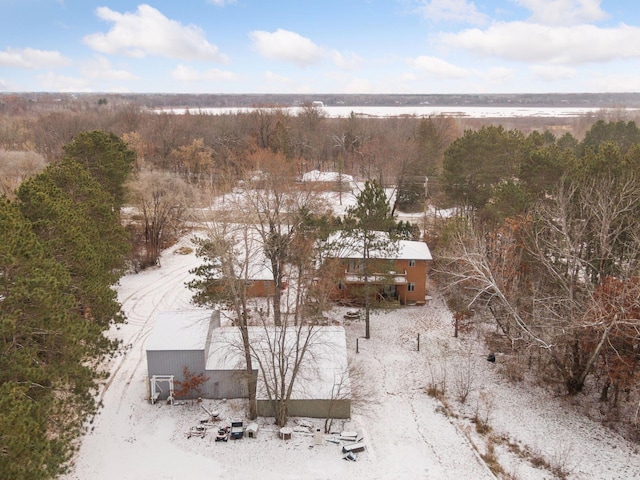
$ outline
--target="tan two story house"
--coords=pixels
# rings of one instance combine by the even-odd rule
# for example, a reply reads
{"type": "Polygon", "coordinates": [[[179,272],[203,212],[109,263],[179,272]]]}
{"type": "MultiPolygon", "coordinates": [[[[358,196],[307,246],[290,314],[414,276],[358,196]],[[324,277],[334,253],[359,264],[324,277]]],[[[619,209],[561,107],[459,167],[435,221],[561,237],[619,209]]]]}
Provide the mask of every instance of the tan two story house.
{"type": "Polygon", "coordinates": [[[391,248],[369,251],[369,259],[364,259],[362,246],[357,242],[348,242],[338,249],[334,249],[328,256],[328,260],[336,262],[340,265],[337,285],[334,292],[334,299],[339,302],[358,304],[362,299],[365,283],[374,289],[376,299],[394,300],[404,305],[410,304],[423,305],[427,294],[427,277],[432,259],[430,251],[425,242],[400,240],[395,242],[391,248]]]}

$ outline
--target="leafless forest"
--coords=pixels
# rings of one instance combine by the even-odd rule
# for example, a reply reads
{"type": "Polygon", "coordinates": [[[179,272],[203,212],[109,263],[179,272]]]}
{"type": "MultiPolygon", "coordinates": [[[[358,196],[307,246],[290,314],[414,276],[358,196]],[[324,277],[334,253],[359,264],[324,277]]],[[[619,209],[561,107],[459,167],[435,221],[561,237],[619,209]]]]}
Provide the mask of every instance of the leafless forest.
{"type": "Polygon", "coordinates": [[[397,95],[317,95],[308,97],[291,95],[116,95],[85,94],[7,94],[0,96],[0,142],[2,193],[9,193],[24,177],[61,158],[63,145],[69,143],[78,132],[96,130],[110,131],[121,137],[138,155],[138,168],[150,168],[175,173],[189,183],[204,186],[220,185],[258,167],[266,156],[278,156],[293,166],[292,174],[298,175],[313,169],[341,170],[358,178],[378,178],[384,184],[394,184],[406,171],[405,166],[428,149],[429,174],[435,178],[440,172],[444,149],[467,129],[475,129],[491,124],[528,133],[547,130],[558,136],[568,132],[580,140],[596,119],[617,120],[633,120],[631,112],[624,109],[640,104],[638,95],[500,95],[496,96],[416,95],[407,96],[397,95]],[[602,106],[601,111],[578,118],[531,118],[487,119],[434,117],[426,119],[408,117],[379,119],[355,118],[325,118],[321,108],[312,106],[311,100],[322,100],[325,105],[413,105],[422,102],[445,105],[546,106],[602,106]],[[155,107],[204,107],[224,106],[255,107],[251,113],[224,116],[155,114],[150,111],[155,107]],[[294,116],[285,108],[293,105],[306,105],[301,114],[294,116]]]}

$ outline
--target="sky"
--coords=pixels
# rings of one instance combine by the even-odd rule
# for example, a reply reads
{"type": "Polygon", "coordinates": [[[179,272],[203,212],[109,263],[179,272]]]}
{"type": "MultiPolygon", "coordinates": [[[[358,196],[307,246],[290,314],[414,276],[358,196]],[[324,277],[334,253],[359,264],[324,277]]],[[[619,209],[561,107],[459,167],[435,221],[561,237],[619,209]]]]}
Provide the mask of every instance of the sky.
{"type": "Polygon", "coordinates": [[[613,92],[640,91],[640,11],[635,0],[163,0],[146,3],[118,0],[0,0],[0,92],[209,93],[411,93],[422,94],[613,92]]]}

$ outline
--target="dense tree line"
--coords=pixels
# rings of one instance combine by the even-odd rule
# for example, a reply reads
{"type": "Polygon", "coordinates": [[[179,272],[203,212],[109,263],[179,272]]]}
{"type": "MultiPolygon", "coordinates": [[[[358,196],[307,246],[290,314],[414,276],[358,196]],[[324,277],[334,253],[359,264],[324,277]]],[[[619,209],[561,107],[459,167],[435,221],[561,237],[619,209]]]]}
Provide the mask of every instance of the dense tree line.
{"type": "Polygon", "coordinates": [[[638,403],[637,383],[640,337],[640,311],[637,307],[640,278],[640,185],[640,131],[634,122],[613,122],[597,121],[580,142],[567,134],[559,138],[535,132],[527,136],[520,132],[493,126],[466,132],[447,149],[444,156],[445,191],[459,215],[447,222],[442,231],[437,272],[457,319],[472,315],[490,317],[508,343],[505,353],[529,357],[529,367],[541,378],[563,386],[566,392],[573,395],[590,388],[617,413],[621,403],[638,403]]]}
{"type": "Polygon", "coordinates": [[[13,200],[0,196],[0,418],[0,477],[15,479],[43,479],[57,477],[68,465],[84,421],[96,410],[94,395],[98,380],[103,376],[99,368],[99,361],[117,347],[102,334],[111,324],[124,320],[113,287],[123,272],[129,243],[119,217],[124,179],[133,166],[134,154],[114,135],[94,131],[77,135],[64,149],[66,155],[20,185],[13,200]]]}
{"type": "Polygon", "coordinates": [[[267,104],[254,105],[252,110],[227,115],[158,113],[144,107],[144,98],[114,97],[102,102],[102,97],[82,96],[75,99],[37,103],[21,97],[5,98],[0,111],[0,151],[32,152],[51,162],[64,156],[63,147],[82,131],[101,130],[115,132],[137,154],[136,169],[162,170],[177,175],[188,184],[211,189],[227,186],[242,178],[247,171],[259,169],[266,154],[280,155],[287,162],[289,175],[295,177],[314,169],[338,171],[362,179],[376,178],[382,185],[396,185],[399,191],[391,210],[422,211],[426,195],[438,200],[441,192],[444,150],[466,130],[475,131],[498,123],[508,132],[516,131],[508,125],[518,125],[519,130],[528,134],[548,127],[556,132],[569,132],[581,139],[597,118],[622,117],[624,112],[611,111],[572,120],[525,119],[524,123],[511,119],[482,119],[454,118],[437,115],[431,117],[365,118],[354,115],[346,118],[328,118],[322,108],[309,103],[296,111],[267,104]]]}

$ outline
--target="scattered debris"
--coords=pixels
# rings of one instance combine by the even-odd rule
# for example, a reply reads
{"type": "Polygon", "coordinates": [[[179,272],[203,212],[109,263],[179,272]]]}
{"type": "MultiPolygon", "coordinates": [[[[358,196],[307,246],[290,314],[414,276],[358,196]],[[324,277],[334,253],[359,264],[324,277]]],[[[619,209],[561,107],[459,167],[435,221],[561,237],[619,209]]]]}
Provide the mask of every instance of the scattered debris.
{"type": "Polygon", "coordinates": [[[219,412],[216,411],[212,412],[207,409],[204,405],[200,404],[200,406],[209,416],[209,421],[214,422],[212,421],[217,421],[219,416],[219,412]]]}
{"type": "Polygon", "coordinates": [[[296,419],[296,423],[301,427],[308,429],[309,431],[312,429],[316,428],[315,425],[310,422],[305,420],[306,419],[296,419]]]}
{"type": "Polygon", "coordinates": [[[204,438],[206,434],[206,427],[202,426],[193,426],[187,433],[187,438],[195,437],[204,438]]]}
{"type": "Polygon", "coordinates": [[[366,447],[364,443],[362,442],[356,442],[356,443],[345,445],[342,448],[342,453],[350,453],[348,452],[358,453],[364,451],[366,447]]]}
{"type": "Polygon", "coordinates": [[[354,463],[357,459],[357,456],[352,452],[347,452],[342,458],[349,461],[354,461],[354,463]]]}
{"type": "Polygon", "coordinates": [[[350,310],[352,311],[347,311],[343,318],[347,320],[356,320],[360,318],[360,314],[358,310],[350,310]]]}
{"type": "Polygon", "coordinates": [[[355,431],[343,431],[338,438],[341,440],[355,442],[359,434],[355,431]]]}

